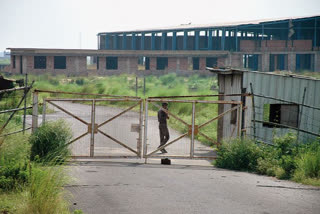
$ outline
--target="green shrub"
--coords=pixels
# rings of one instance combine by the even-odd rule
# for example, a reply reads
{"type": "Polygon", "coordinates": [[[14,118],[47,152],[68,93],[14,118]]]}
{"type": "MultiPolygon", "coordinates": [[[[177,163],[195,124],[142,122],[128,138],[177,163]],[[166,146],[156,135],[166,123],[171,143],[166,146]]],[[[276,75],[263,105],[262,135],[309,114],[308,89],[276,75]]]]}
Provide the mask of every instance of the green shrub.
{"type": "Polygon", "coordinates": [[[25,163],[22,167],[21,165],[16,163],[12,163],[0,168],[0,191],[1,189],[4,191],[9,191],[15,189],[21,189],[21,187],[28,182],[28,176],[27,163],[25,163]]]}
{"type": "Polygon", "coordinates": [[[31,152],[30,159],[34,160],[37,155],[41,161],[51,161],[55,159],[63,162],[69,154],[69,151],[66,145],[70,140],[72,136],[70,127],[62,120],[60,120],[53,122],[47,122],[43,125],[38,128],[30,137],[31,148],[31,152]]]}
{"type": "Polygon", "coordinates": [[[291,133],[287,133],[286,135],[279,137],[275,136],[273,139],[273,141],[274,145],[277,150],[278,157],[280,157],[284,155],[292,155],[296,154],[298,148],[296,143],[297,138],[295,134],[291,133]]]}
{"type": "Polygon", "coordinates": [[[241,139],[237,138],[227,142],[223,143],[218,150],[217,154],[218,156],[215,165],[218,167],[237,170],[247,170],[252,171],[256,170],[258,163],[258,159],[262,154],[261,149],[252,141],[248,139],[241,139]]]}
{"type": "Polygon", "coordinates": [[[294,180],[298,181],[301,180],[309,178],[314,178],[319,179],[320,177],[320,147],[319,143],[315,143],[308,149],[307,149],[298,156],[295,161],[297,167],[294,173],[294,180]]]}
{"type": "Polygon", "coordinates": [[[80,86],[84,85],[85,81],[83,78],[78,78],[80,79],[76,79],[75,83],[78,85],[82,85],[80,86]]]}

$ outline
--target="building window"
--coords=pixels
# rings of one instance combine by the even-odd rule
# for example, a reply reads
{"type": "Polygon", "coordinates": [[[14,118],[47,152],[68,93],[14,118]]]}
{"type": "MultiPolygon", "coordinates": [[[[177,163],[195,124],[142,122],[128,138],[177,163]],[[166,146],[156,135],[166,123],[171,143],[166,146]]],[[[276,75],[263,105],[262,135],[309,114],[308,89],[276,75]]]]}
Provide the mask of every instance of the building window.
{"type": "Polygon", "coordinates": [[[148,57],[146,57],[142,56],[144,57],[139,57],[138,60],[138,70],[150,70],[150,58],[148,57]]]}
{"type": "Polygon", "coordinates": [[[16,67],[16,56],[14,56],[16,55],[12,56],[12,68],[15,69],[16,67]]]}
{"type": "Polygon", "coordinates": [[[194,57],[192,58],[193,66],[193,70],[199,70],[200,66],[199,65],[199,61],[200,63],[199,57],[194,57]]]}
{"type": "Polygon", "coordinates": [[[282,126],[276,126],[278,125],[267,123],[269,122],[279,124],[281,124],[294,127],[298,127],[299,106],[298,105],[290,104],[264,104],[263,111],[263,121],[266,123],[262,123],[264,127],[271,127],[282,128],[282,126]]]}
{"type": "Polygon", "coordinates": [[[54,56],[54,69],[66,69],[66,56],[54,56]]]}
{"type": "Polygon", "coordinates": [[[111,70],[117,70],[118,68],[118,57],[106,57],[106,69],[111,70]]]}
{"type": "Polygon", "coordinates": [[[98,61],[97,58],[99,57],[93,56],[87,56],[86,60],[87,70],[94,70],[98,69],[98,63],[97,65],[98,61]]]}
{"type": "Polygon", "coordinates": [[[214,67],[217,67],[217,58],[215,57],[207,57],[206,60],[206,67],[212,67],[210,68],[214,67]]]}
{"type": "Polygon", "coordinates": [[[288,66],[287,59],[287,55],[285,54],[270,54],[270,58],[269,69],[271,71],[278,71],[287,70],[288,66]]]}
{"type": "Polygon", "coordinates": [[[159,70],[165,70],[168,66],[168,58],[166,57],[157,57],[157,64],[156,69],[159,70]]]}
{"type": "Polygon", "coordinates": [[[296,54],[296,71],[313,71],[313,60],[314,62],[313,56],[315,55],[309,54],[296,54]]]}
{"type": "MultiPolygon", "coordinates": [[[[237,109],[236,109],[232,111],[231,110],[231,114],[230,123],[232,124],[236,124],[237,120],[237,109]]],[[[231,104],[231,108],[233,108],[237,106],[237,104],[231,104]]]]}
{"type": "Polygon", "coordinates": [[[46,56],[34,56],[34,69],[46,69],[46,56]]]}
{"type": "Polygon", "coordinates": [[[248,69],[250,70],[257,71],[259,67],[259,55],[257,54],[244,54],[243,57],[243,67],[248,69]]]}

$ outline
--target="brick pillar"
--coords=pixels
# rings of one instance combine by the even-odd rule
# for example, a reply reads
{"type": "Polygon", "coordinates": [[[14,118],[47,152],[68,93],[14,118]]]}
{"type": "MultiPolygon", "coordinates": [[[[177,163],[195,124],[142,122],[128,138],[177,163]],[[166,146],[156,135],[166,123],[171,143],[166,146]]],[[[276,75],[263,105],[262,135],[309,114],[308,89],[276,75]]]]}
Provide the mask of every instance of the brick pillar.
{"type": "Polygon", "coordinates": [[[155,71],[156,69],[156,57],[150,57],[150,69],[151,71],[155,71]]]}
{"type": "Polygon", "coordinates": [[[199,67],[200,70],[206,70],[206,58],[205,57],[201,57],[199,61],[200,61],[199,64],[200,64],[199,67]]]}
{"type": "Polygon", "coordinates": [[[217,66],[220,67],[225,67],[229,65],[230,60],[229,59],[229,55],[226,57],[222,57],[224,58],[219,57],[217,60],[217,66]]]}
{"type": "Polygon", "coordinates": [[[289,53],[288,56],[288,70],[292,72],[295,72],[296,70],[296,53],[289,53]]]}
{"type": "Polygon", "coordinates": [[[187,71],[188,69],[188,58],[187,57],[183,57],[178,59],[180,60],[179,69],[181,71],[187,71]]]}
{"type": "Polygon", "coordinates": [[[177,67],[177,58],[175,57],[168,57],[168,70],[170,71],[174,71],[178,70],[177,67]]]}
{"type": "Polygon", "coordinates": [[[261,56],[261,70],[264,72],[269,72],[270,70],[270,53],[262,53],[261,56]]]}
{"type": "Polygon", "coordinates": [[[98,73],[101,74],[105,73],[106,71],[106,57],[99,57],[99,66],[98,73]]]}
{"type": "Polygon", "coordinates": [[[229,54],[226,60],[226,62],[228,58],[229,59],[228,62],[229,60],[228,64],[226,63],[227,66],[231,66],[233,68],[243,68],[243,65],[242,54],[230,53],[230,57],[229,54]]]}
{"type": "Polygon", "coordinates": [[[23,70],[23,74],[27,73],[31,73],[34,67],[34,63],[33,56],[23,56],[22,64],[23,70]]]}

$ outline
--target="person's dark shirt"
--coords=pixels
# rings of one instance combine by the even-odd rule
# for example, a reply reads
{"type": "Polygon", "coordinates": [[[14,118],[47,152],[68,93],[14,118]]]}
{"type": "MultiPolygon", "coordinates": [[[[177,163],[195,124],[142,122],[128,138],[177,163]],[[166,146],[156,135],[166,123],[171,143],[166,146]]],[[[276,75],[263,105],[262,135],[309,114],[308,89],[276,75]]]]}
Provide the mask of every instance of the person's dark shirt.
{"type": "Polygon", "coordinates": [[[161,108],[158,112],[158,121],[160,125],[167,125],[167,115],[161,108]]]}

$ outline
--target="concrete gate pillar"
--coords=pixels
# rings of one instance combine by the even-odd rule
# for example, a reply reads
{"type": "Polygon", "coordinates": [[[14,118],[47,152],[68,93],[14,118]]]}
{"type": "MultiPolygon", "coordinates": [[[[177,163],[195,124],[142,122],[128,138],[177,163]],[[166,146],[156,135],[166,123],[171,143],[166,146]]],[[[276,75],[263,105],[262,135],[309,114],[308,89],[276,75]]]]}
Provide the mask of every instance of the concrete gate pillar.
{"type": "Polygon", "coordinates": [[[292,72],[295,72],[296,70],[296,54],[294,53],[289,53],[288,56],[288,70],[292,72]]]}
{"type": "Polygon", "coordinates": [[[261,66],[262,66],[261,68],[263,72],[269,72],[270,70],[270,53],[264,53],[260,56],[262,56],[261,59],[262,59],[261,66]]]}
{"type": "Polygon", "coordinates": [[[316,72],[320,72],[320,53],[318,50],[314,55],[314,71],[316,72]]]}

